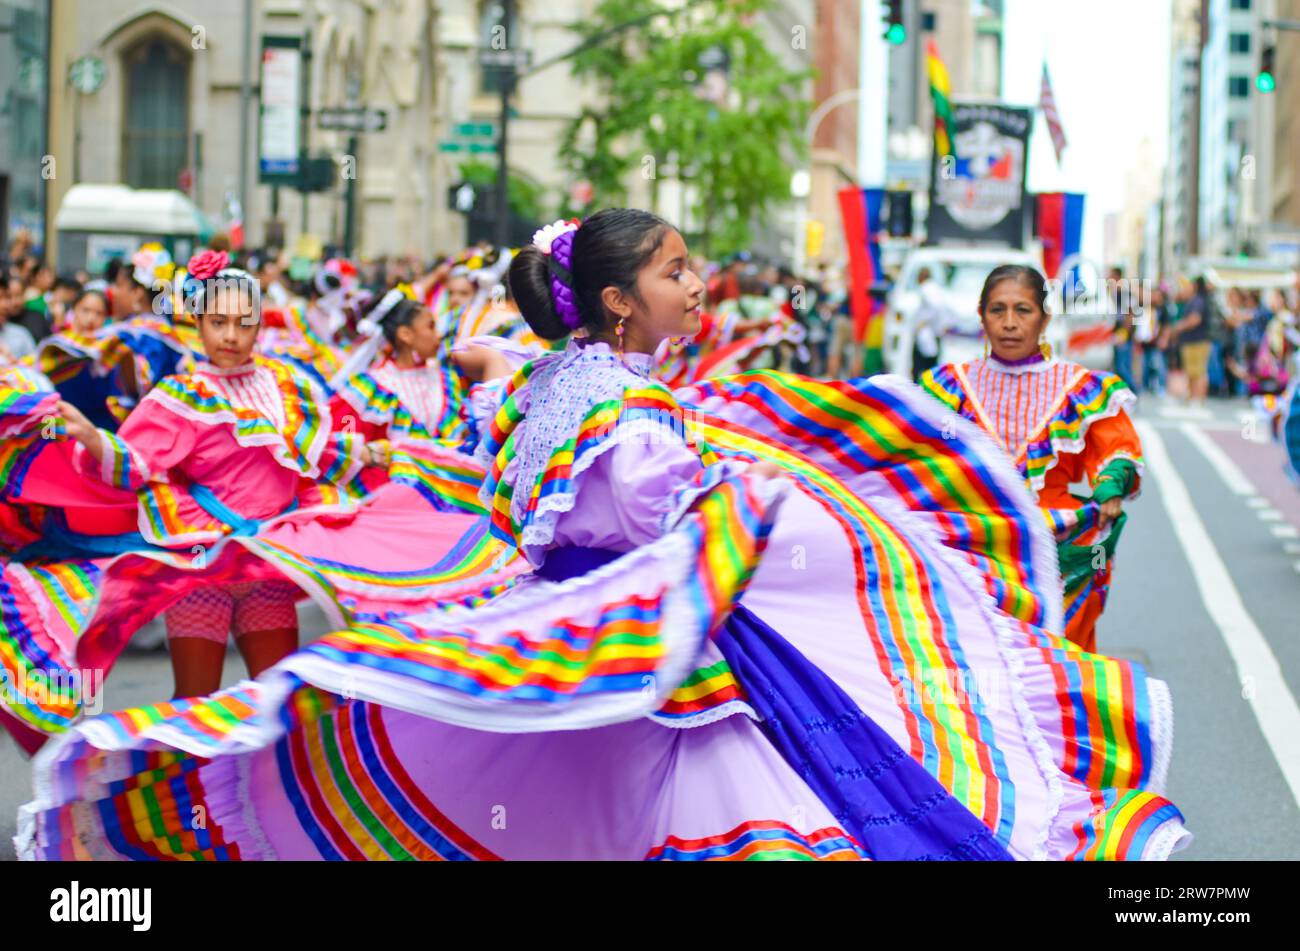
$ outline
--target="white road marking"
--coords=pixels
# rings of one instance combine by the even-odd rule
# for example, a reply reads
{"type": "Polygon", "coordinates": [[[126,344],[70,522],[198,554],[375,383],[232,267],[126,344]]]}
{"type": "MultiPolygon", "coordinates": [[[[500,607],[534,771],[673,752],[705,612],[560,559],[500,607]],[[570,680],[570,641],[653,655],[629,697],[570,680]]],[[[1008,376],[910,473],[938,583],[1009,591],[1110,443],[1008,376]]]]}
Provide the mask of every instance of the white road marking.
{"type": "Polygon", "coordinates": [[[1246,499],[1246,504],[1253,508],[1267,508],[1270,504],[1268,500],[1262,497],[1258,496],[1246,499]]]}
{"type": "Polygon", "coordinates": [[[1197,427],[1185,423],[1180,428],[1213,467],[1234,494],[1240,496],[1257,496],[1258,492],[1241,470],[1216,443],[1197,427]]]}
{"type": "MultiPolygon", "coordinates": [[[[1288,687],[1275,654],[1244,605],[1242,598],[1157,430],[1143,421],[1137,421],[1148,470],[1156,477],[1164,507],[1193,574],[1206,611],[1218,627],[1233,660],[1246,697],[1295,800],[1300,806],[1300,706],[1288,687]]],[[[1214,465],[1234,493],[1255,495],[1254,488],[1226,457],[1230,468],[1214,465]],[[1238,480],[1235,486],[1228,477],[1238,480]]]]}
{"type": "Polygon", "coordinates": [[[1210,421],[1214,420],[1214,415],[1208,408],[1194,407],[1183,405],[1165,405],[1158,409],[1159,416],[1172,419],[1199,420],[1210,421]]]}
{"type": "Polygon", "coordinates": [[[1259,510],[1256,514],[1260,520],[1269,522],[1282,521],[1284,517],[1282,512],[1274,509],[1259,510]]]}
{"type": "Polygon", "coordinates": [[[1280,538],[1295,538],[1300,537],[1300,531],[1294,527],[1289,525],[1275,525],[1271,527],[1271,531],[1274,536],[1280,538]]]}

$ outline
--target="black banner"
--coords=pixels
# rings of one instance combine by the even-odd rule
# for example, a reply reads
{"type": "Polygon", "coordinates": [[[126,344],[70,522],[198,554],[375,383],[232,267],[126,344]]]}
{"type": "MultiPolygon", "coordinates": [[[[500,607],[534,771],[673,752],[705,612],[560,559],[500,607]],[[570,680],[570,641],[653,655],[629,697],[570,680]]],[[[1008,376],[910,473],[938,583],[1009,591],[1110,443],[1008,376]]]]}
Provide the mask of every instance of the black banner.
{"type": "Polygon", "coordinates": [[[953,104],[952,124],[948,131],[954,153],[944,157],[932,152],[929,212],[927,222],[927,244],[975,244],[1022,248],[1025,243],[1027,197],[1025,187],[1029,136],[1032,125],[1032,110],[999,104],[953,104]]]}

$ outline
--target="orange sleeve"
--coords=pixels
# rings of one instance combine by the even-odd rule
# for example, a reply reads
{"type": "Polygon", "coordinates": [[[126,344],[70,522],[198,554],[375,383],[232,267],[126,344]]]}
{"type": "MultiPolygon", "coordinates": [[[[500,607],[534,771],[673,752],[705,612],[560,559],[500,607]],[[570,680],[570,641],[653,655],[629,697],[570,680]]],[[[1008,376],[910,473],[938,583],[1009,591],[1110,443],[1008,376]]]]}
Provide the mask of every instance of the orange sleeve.
{"type": "MultiPolygon", "coordinates": [[[[1142,461],[1142,451],[1140,439],[1127,412],[1121,411],[1116,415],[1093,422],[1087,432],[1082,458],[1090,483],[1095,486],[1097,476],[1108,464],[1118,458],[1128,458],[1140,468],[1142,461]]],[[[1127,494],[1131,495],[1139,489],[1140,475],[1135,475],[1135,480],[1127,494]]]]}

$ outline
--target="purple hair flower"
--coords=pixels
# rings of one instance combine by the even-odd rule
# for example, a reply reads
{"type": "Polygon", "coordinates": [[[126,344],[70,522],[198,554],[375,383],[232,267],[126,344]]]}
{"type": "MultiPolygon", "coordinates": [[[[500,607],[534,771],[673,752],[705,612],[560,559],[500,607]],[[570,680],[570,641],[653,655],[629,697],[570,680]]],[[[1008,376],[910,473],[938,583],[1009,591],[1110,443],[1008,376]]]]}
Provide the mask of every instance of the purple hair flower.
{"type": "Polygon", "coordinates": [[[533,242],[547,257],[551,293],[556,312],[567,328],[575,330],[581,326],[582,321],[572,287],[572,252],[574,237],[580,223],[575,219],[557,221],[535,233],[533,242]]]}

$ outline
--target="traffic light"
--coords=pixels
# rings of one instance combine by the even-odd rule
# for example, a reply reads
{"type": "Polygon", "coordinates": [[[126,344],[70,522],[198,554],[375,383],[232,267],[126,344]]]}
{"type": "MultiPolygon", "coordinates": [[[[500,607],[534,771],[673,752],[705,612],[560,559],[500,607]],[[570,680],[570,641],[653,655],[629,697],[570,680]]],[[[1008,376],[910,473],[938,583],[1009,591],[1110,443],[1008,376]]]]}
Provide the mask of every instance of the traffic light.
{"type": "Polygon", "coordinates": [[[823,251],[826,228],[822,222],[816,219],[805,222],[805,259],[812,259],[820,257],[823,251]]]}
{"type": "Polygon", "coordinates": [[[907,33],[904,18],[904,0],[885,0],[884,19],[886,30],[884,37],[891,45],[901,45],[906,41],[907,33]]]}
{"type": "Polygon", "coordinates": [[[895,190],[886,192],[885,200],[886,204],[886,220],[888,234],[892,237],[900,237],[911,238],[914,228],[913,203],[913,193],[909,190],[895,190]]]}
{"type": "Polygon", "coordinates": [[[1272,93],[1276,86],[1274,70],[1275,52],[1277,48],[1273,45],[1264,45],[1261,50],[1260,68],[1256,80],[1256,87],[1260,93],[1272,93]]]}

